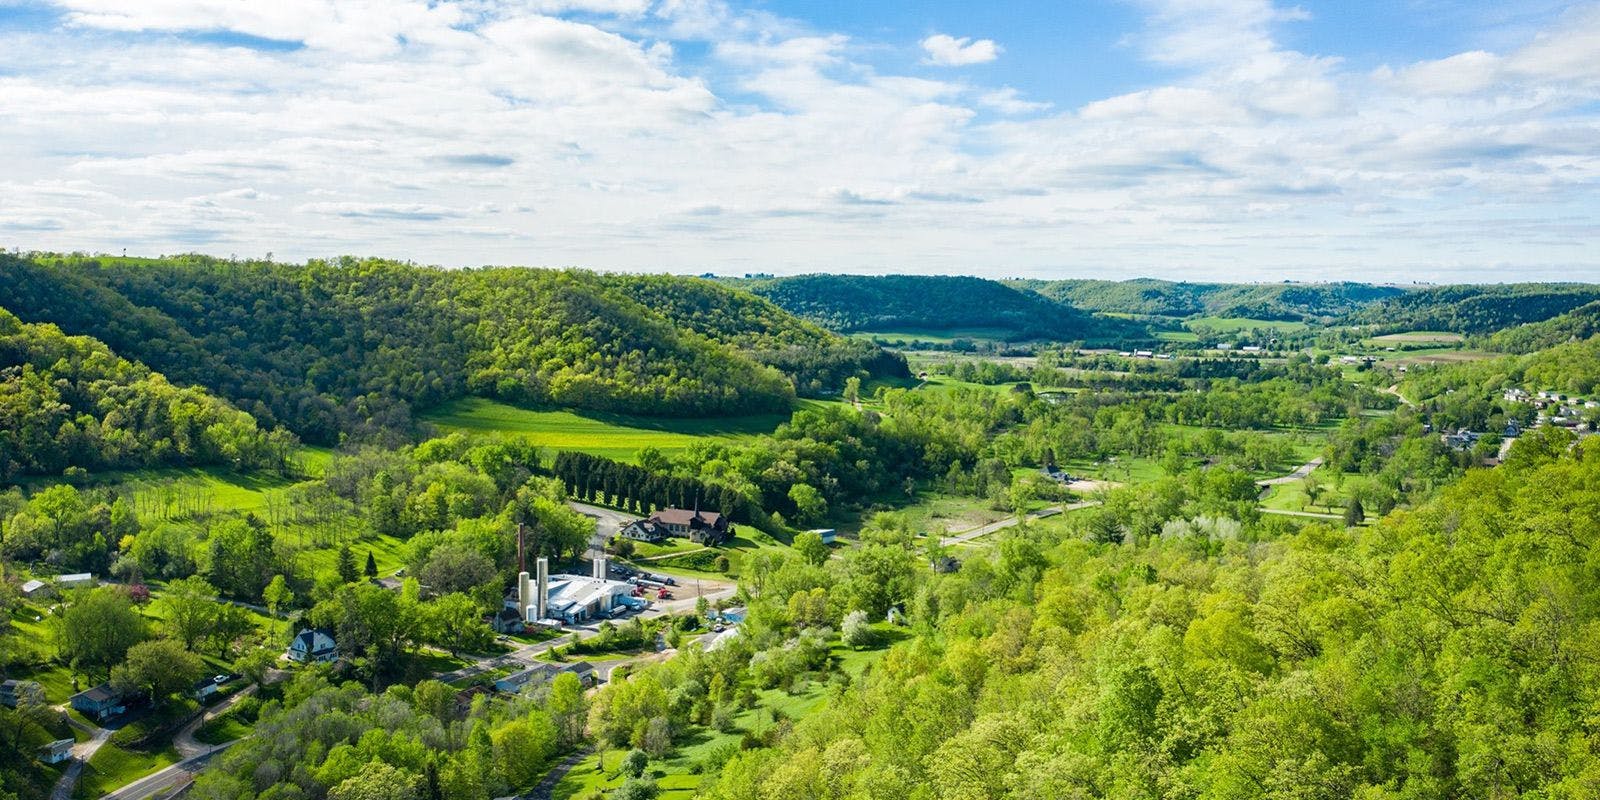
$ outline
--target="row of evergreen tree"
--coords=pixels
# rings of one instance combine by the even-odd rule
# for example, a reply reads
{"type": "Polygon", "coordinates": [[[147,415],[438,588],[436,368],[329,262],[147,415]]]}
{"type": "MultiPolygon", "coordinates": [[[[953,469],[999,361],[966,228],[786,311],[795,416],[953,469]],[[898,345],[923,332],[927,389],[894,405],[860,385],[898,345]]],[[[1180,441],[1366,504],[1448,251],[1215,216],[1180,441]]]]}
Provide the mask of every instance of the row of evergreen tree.
{"type": "Polygon", "coordinates": [[[556,454],[552,467],[553,475],[564,483],[570,495],[580,500],[634,511],[642,515],[661,508],[693,508],[725,514],[735,522],[759,525],[766,517],[758,505],[732,488],[689,477],[661,474],[645,468],[582,452],[562,451],[556,454]]]}

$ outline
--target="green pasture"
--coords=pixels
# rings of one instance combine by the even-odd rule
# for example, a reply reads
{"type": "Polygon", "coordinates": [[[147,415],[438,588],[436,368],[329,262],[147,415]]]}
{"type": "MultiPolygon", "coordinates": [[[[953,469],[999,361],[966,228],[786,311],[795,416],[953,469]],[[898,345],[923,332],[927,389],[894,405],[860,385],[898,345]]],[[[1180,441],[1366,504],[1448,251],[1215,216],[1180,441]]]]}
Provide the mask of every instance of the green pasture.
{"type": "Polygon", "coordinates": [[[444,431],[483,434],[499,433],[522,437],[551,451],[572,450],[632,462],[642,448],[652,447],[669,454],[683,450],[695,443],[709,439],[732,442],[770,432],[789,419],[789,414],[770,414],[723,418],[685,419],[662,419],[559,410],[538,410],[519,407],[481,398],[464,398],[435,408],[420,418],[444,431]]]}
{"type": "Polygon", "coordinates": [[[1184,324],[1191,329],[1204,328],[1215,333],[1228,334],[1259,329],[1280,332],[1293,332],[1303,330],[1308,327],[1306,323],[1297,321],[1269,320],[1241,317],[1222,317],[1209,316],[1189,319],[1184,324]]]}

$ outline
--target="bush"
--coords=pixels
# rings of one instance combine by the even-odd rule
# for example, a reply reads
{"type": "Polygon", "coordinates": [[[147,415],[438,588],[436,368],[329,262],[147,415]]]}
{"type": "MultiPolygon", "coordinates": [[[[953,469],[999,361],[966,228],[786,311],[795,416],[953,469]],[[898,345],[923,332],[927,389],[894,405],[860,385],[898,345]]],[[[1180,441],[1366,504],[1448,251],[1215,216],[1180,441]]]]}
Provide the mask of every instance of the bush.
{"type": "Polygon", "coordinates": [[[642,750],[637,748],[629,751],[623,758],[619,767],[620,773],[634,779],[642,776],[649,762],[649,755],[642,750]]]}

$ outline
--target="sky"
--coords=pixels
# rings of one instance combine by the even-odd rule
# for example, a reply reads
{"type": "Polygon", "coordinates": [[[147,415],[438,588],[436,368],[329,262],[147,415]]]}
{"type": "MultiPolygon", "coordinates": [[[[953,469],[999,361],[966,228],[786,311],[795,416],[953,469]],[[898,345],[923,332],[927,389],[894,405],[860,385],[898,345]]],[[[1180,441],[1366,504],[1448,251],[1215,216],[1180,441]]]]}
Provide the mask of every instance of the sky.
{"type": "Polygon", "coordinates": [[[0,247],[151,255],[182,252],[296,260],[353,253],[450,266],[497,264],[716,274],[836,272],[1232,280],[1503,281],[1600,279],[1600,2],[1395,0],[996,0],[136,0],[0,0],[0,247]]]}

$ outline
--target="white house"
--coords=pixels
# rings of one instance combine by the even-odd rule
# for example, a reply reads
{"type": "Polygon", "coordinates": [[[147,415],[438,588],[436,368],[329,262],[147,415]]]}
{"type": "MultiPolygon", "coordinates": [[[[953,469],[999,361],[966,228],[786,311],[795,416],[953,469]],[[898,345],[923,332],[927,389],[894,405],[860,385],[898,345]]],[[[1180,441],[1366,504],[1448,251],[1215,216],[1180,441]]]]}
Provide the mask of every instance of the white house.
{"type": "Polygon", "coordinates": [[[286,654],[289,659],[300,663],[323,662],[333,662],[339,658],[337,644],[331,633],[322,629],[302,629],[291,643],[286,654]]]}
{"type": "Polygon", "coordinates": [[[53,741],[40,748],[41,760],[48,764],[57,764],[72,757],[72,750],[75,740],[69,738],[53,741]]]}

